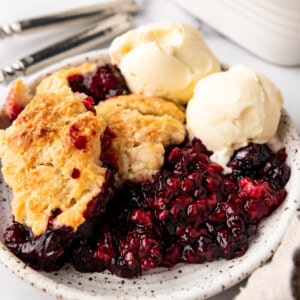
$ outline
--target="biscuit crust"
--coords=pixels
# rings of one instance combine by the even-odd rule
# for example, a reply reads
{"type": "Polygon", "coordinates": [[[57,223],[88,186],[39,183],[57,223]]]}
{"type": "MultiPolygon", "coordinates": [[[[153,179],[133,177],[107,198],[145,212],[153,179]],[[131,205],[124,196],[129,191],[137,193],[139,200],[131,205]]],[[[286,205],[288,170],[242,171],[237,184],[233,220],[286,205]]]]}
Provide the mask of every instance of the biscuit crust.
{"type": "Polygon", "coordinates": [[[81,74],[94,71],[97,67],[98,66],[94,63],[84,63],[82,65],[66,69],[61,69],[55,72],[48,76],[40,82],[36,88],[36,94],[42,94],[46,93],[55,92],[54,93],[63,87],[67,87],[71,90],[69,86],[68,79],[69,76],[81,74]]]}
{"type": "Polygon", "coordinates": [[[97,113],[103,117],[107,123],[107,125],[116,135],[111,144],[108,151],[118,154],[118,160],[119,168],[117,181],[130,180],[136,181],[148,178],[157,173],[163,164],[164,160],[165,147],[172,144],[179,144],[183,142],[185,137],[185,126],[184,128],[185,115],[183,111],[176,105],[160,98],[148,97],[135,94],[115,97],[99,103],[96,107],[97,113]]]}
{"type": "Polygon", "coordinates": [[[6,181],[13,191],[12,211],[16,221],[23,223],[32,228],[34,234],[39,235],[45,231],[53,209],[60,208],[61,212],[54,221],[56,226],[71,226],[74,230],[85,221],[84,215],[88,202],[101,193],[103,184],[105,180],[106,169],[102,167],[99,159],[101,151],[100,138],[106,127],[106,123],[102,117],[87,110],[81,101],[81,95],[72,93],[68,88],[57,89],[55,93],[37,94],[8,129],[0,131],[0,154],[2,161],[2,171],[6,181]],[[76,146],[75,140],[80,136],[85,138],[84,148],[76,146]],[[72,178],[70,174],[75,167],[80,173],[79,178],[72,178]]]}

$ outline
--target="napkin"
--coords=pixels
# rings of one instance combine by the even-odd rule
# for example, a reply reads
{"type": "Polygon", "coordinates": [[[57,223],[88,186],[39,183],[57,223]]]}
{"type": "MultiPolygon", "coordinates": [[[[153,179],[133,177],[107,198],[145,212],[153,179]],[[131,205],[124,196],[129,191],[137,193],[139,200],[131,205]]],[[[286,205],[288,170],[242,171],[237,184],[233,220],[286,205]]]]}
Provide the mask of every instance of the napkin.
{"type": "Polygon", "coordinates": [[[289,225],[281,244],[275,253],[271,261],[254,271],[249,278],[245,287],[241,288],[240,293],[233,300],[285,300],[300,299],[300,223],[299,216],[295,215],[289,225]]]}

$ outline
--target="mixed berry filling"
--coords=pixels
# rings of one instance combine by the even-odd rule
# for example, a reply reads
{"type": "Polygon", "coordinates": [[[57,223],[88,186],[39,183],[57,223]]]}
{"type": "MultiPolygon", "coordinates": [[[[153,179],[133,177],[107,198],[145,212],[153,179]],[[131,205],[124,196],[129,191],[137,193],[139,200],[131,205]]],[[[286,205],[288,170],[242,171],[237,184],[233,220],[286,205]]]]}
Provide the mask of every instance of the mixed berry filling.
{"type": "MultiPolygon", "coordinates": [[[[275,153],[265,144],[252,144],[235,151],[227,165],[233,170],[230,174],[225,174],[221,166],[211,161],[210,157],[212,153],[198,139],[175,146],[169,146],[166,150],[164,164],[159,172],[150,179],[137,182],[127,181],[117,188],[114,183],[114,175],[118,170],[118,158],[116,154],[109,151],[110,144],[116,136],[108,127],[101,138],[101,159],[103,166],[107,168],[106,181],[100,194],[89,202],[84,215],[86,222],[79,227],[75,233],[71,227],[55,228],[55,218],[62,212],[58,209],[53,211],[46,232],[39,236],[34,236],[30,228],[22,224],[15,222],[7,229],[4,238],[7,247],[24,262],[36,269],[48,271],[57,270],[66,263],[71,263],[79,272],[100,272],[107,270],[121,277],[131,278],[146,271],[161,266],[170,268],[179,263],[200,263],[213,261],[220,258],[229,259],[241,256],[247,251],[250,239],[256,232],[260,220],[270,215],[283,201],[286,195],[285,187],[290,175],[290,170],[285,162],[287,156],[284,149],[275,153]]],[[[87,97],[83,102],[87,109],[95,113],[94,105],[110,97],[130,93],[118,68],[111,65],[100,66],[95,72],[79,75],[73,75],[67,79],[73,91],[85,93],[87,97]]],[[[80,135],[76,126],[71,126],[69,133],[76,148],[82,151],[86,148],[87,140],[85,136],[80,135]]],[[[75,180],[80,177],[80,171],[74,166],[69,175],[75,180]]]]}
{"type": "Polygon", "coordinates": [[[83,93],[93,98],[96,104],[100,103],[99,102],[112,97],[127,94],[129,94],[129,90],[126,84],[125,80],[120,71],[117,67],[110,64],[106,64],[99,67],[94,71],[89,73],[82,74],[76,74],[68,77],[69,86],[70,86],[73,92],[78,92],[83,93]]]}
{"type": "MultiPolygon", "coordinates": [[[[106,269],[121,277],[131,278],[143,272],[160,266],[171,267],[179,263],[202,263],[220,258],[231,259],[243,255],[247,250],[250,238],[255,234],[260,220],[270,215],[282,202],[286,195],[285,185],[289,178],[289,168],[285,163],[286,155],[283,149],[274,154],[267,145],[252,144],[235,152],[229,163],[233,171],[229,174],[224,174],[223,168],[210,160],[210,154],[200,140],[194,139],[191,144],[169,147],[166,151],[165,162],[159,173],[149,180],[138,182],[125,182],[117,191],[113,186],[112,174],[117,170],[113,169],[101,195],[90,202],[85,214],[87,221],[74,233],[69,227],[53,228],[51,221],[47,232],[38,237],[34,237],[30,229],[16,222],[6,230],[5,239],[7,247],[33,268],[49,271],[58,269],[65,263],[71,263],[79,272],[100,272],[106,269]],[[106,197],[108,204],[104,210],[102,197],[106,197]]],[[[107,147],[114,134],[108,130],[103,136],[103,144],[107,147]]],[[[112,166],[117,162],[108,160],[106,166],[112,166]]]]}

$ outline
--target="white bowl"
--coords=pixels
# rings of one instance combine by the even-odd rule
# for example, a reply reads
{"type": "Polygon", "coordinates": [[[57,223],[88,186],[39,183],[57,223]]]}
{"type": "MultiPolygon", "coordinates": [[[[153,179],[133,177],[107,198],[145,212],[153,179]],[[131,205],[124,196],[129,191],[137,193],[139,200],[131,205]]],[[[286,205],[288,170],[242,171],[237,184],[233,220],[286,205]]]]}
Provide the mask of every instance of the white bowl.
{"type": "MultiPolygon", "coordinates": [[[[61,299],[76,299],[80,300],[93,299],[162,299],[205,299],[218,293],[236,284],[245,278],[254,270],[265,263],[273,254],[279,245],[291,218],[297,209],[300,196],[300,151],[300,139],[287,113],[284,109],[277,134],[285,146],[288,154],[288,163],[291,168],[291,177],[287,185],[288,194],[284,202],[272,215],[260,223],[258,233],[251,242],[248,250],[244,256],[231,260],[220,260],[210,263],[187,265],[178,265],[171,269],[161,268],[151,271],[137,278],[128,280],[120,278],[107,272],[101,273],[86,274],[77,272],[70,266],[66,266],[58,272],[48,273],[36,271],[28,267],[11,253],[0,240],[0,261],[15,274],[32,285],[61,299]]],[[[108,61],[107,51],[100,50],[73,57],[45,69],[28,82],[33,88],[39,80],[50,73],[63,67],[68,67],[80,64],[87,61],[101,64],[108,61]]],[[[1,238],[5,229],[11,221],[10,201],[11,197],[10,190],[1,178],[0,189],[1,195],[0,202],[0,230],[1,238]]]]}

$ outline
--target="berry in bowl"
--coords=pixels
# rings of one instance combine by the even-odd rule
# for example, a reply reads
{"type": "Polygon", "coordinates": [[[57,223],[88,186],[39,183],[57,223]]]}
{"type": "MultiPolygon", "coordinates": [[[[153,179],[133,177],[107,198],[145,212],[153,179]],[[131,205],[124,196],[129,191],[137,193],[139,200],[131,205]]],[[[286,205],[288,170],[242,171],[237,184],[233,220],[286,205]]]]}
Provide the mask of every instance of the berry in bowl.
{"type": "Polygon", "coordinates": [[[270,257],[280,242],[290,218],[298,206],[299,190],[296,183],[299,178],[299,139],[286,112],[282,108],[282,95],[268,79],[243,66],[236,66],[223,73],[217,60],[202,40],[199,32],[190,26],[177,23],[149,24],[129,32],[114,41],[109,51],[98,51],[70,59],[47,69],[28,85],[18,79],[12,86],[5,105],[5,111],[12,124],[0,134],[0,153],[4,180],[11,188],[2,183],[2,194],[8,201],[2,203],[0,258],[12,269],[16,268],[22,277],[53,294],[69,299],[93,299],[100,295],[105,298],[121,297],[125,298],[168,297],[179,299],[206,298],[237,283],[270,257]]]}

